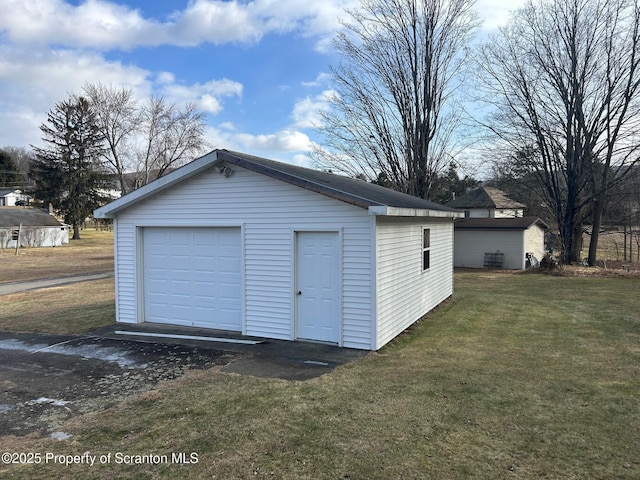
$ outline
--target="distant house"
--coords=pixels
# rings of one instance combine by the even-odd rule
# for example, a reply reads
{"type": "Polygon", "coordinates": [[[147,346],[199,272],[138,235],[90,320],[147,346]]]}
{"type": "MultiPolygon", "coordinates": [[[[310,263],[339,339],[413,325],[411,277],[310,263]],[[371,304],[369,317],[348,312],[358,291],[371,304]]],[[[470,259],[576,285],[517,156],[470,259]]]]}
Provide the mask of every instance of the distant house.
{"type": "Polygon", "coordinates": [[[0,248],[15,248],[19,237],[20,247],[54,247],[69,243],[69,227],[60,223],[56,218],[44,211],[32,208],[0,207],[0,248]]]}
{"type": "Polygon", "coordinates": [[[455,267],[482,268],[522,269],[527,268],[527,254],[533,255],[539,261],[545,253],[545,231],[549,228],[540,218],[524,215],[525,205],[511,199],[501,190],[490,187],[480,187],[446,204],[448,206],[464,212],[465,218],[455,221],[454,263],[455,267]]]}
{"type": "Polygon", "coordinates": [[[463,216],[452,209],[364,181],[235,152],[218,149],[94,211],[95,218],[113,218],[115,234],[117,321],[124,323],[151,322],[239,332],[245,335],[278,339],[316,341],[352,348],[376,351],[453,293],[453,219],[463,216]]]}
{"type": "Polygon", "coordinates": [[[447,203],[446,206],[459,210],[464,211],[466,218],[504,218],[523,217],[524,213],[525,205],[508,198],[505,193],[496,188],[490,187],[481,187],[470,191],[464,195],[447,203]]]}
{"type": "Polygon", "coordinates": [[[0,189],[0,207],[7,206],[5,207],[10,207],[22,204],[27,204],[31,198],[18,189],[0,189]]]}

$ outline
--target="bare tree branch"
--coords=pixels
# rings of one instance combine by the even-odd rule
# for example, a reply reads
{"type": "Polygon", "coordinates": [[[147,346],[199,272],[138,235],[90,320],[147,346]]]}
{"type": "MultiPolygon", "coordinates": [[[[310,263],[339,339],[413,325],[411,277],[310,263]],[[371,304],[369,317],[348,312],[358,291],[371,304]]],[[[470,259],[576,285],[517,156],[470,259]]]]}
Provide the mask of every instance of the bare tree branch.
{"type": "Polygon", "coordinates": [[[535,156],[529,156],[530,170],[538,180],[539,189],[558,225],[563,247],[563,260],[567,262],[579,260],[583,227],[589,221],[592,225],[592,237],[588,262],[594,263],[600,224],[607,193],[638,160],[640,113],[638,99],[640,78],[638,74],[638,30],[640,18],[637,0],[535,0],[528,3],[514,14],[509,24],[479,50],[476,66],[483,73],[478,84],[495,109],[490,123],[492,132],[503,142],[507,142],[517,150],[527,145],[535,145],[535,156]]]}
{"type": "Polygon", "coordinates": [[[392,188],[428,199],[433,179],[450,165],[453,133],[460,125],[459,111],[453,110],[452,99],[460,82],[459,75],[465,64],[466,48],[477,25],[472,0],[363,0],[359,9],[348,12],[350,20],[334,42],[344,61],[332,69],[336,92],[332,99],[332,110],[323,116],[323,124],[319,129],[325,139],[323,146],[314,152],[314,158],[321,166],[372,180],[384,177],[392,188]]]}
{"type": "Polygon", "coordinates": [[[103,154],[111,169],[118,177],[122,194],[126,194],[132,188],[137,188],[165,174],[167,171],[187,163],[204,152],[206,145],[205,138],[205,118],[203,113],[197,110],[196,104],[188,104],[181,108],[167,102],[163,97],[151,97],[141,105],[135,98],[131,88],[106,86],[99,83],[85,85],[84,91],[92,103],[93,108],[96,113],[99,127],[105,138],[108,147],[103,154]],[[127,180],[127,176],[132,173],[136,176],[134,184],[127,180]]]}

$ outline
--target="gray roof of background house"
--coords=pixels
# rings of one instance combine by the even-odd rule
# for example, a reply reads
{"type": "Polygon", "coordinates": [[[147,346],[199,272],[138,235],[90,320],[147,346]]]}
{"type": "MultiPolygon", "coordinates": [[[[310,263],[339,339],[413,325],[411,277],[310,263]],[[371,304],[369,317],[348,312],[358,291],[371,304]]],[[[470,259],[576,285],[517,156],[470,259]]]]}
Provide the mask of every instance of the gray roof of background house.
{"type": "Polygon", "coordinates": [[[511,209],[525,208],[525,205],[511,199],[502,191],[493,187],[479,187],[447,203],[446,206],[457,209],[476,208],[511,209]]]}
{"type": "Polygon", "coordinates": [[[111,218],[120,211],[173,185],[210,168],[235,165],[296,186],[364,208],[375,207],[387,207],[441,212],[445,215],[452,217],[458,216],[457,211],[446,206],[389,189],[366,181],[245,154],[226,150],[214,150],[214,151],[124,196],[97,210],[94,215],[99,218],[111,218]]]}
{"type": "Polygon", "coordinates": [[[549,229],[548,225],[539,218],[534,216],[529,216],[525,217],[499,218],[471,218],[457,219],[454,223],[455,230],[525,230],[535,224],[537,224],[544,229],[549,229]]]}
{"type": "Polygon", "coordinates": [[[50,215],[45,211],[37,209],[25,207],[0,207],[0,228],[17,227],[21,224],[24,226],[55,226],[59,227],[63,225],[53,216],[50,215]]]}

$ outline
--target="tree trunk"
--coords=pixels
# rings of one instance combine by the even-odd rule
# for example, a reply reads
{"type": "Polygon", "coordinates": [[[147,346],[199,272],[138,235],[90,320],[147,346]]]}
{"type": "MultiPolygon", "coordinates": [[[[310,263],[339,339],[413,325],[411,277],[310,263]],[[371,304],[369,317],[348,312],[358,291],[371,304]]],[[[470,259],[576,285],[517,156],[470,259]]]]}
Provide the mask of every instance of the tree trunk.
{"type": "Polygon", "coordinates": [[[604,200],[599,199],[594,202],[593,212],[592,233],[589,247],[588,260],[588,266],[596,266],[597,248],[599,240],[599,233],[601,225],[602,220],[602,216],[604,208],[604,200]]]}
{"type": "Polygon", "coordinates": [[[623,227],[623,260],[626,261],[627,261],[627,227],[625,224],[623,227]]]}
{"type": "Polygon", "coordinates": [[[73,233],[72,240],[79,240],[81,239],[80,232],[80,226],[78,225],[73,225],[73,233]]]}
{"type": "Polygon", "coordinates": [[[583,235],[583,230],[581,222],[576,222],[573,227],[572,244],[571,262],[582,262],[583,235]]]}

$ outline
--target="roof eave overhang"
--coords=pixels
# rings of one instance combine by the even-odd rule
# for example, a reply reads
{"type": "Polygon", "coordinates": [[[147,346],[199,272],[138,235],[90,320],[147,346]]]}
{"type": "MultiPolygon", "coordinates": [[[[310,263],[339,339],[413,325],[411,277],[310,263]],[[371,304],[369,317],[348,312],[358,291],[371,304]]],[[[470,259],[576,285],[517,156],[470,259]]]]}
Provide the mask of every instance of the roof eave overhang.
{"type": "Polygon", "coordinates": [[[420,217],[443,218],[463,218],[465,213],[452,210],[418,209],[420,208],[406,208],[387,206],[370,206],[368,209],[370,215],[381,216],[406,217],[420,217]]]}
{"type": "Polygon", "coordinates": [[[528,229],[535,225],[539,226],[542,230],[548,230],[549,226],[545,222],[538,218],[537,219],[527,224],[513,226],[491,225],[472,226],[460,225],[457,221],[455,224],[455,230],[482,230],[486,231],[509,230],[518,230],[523,231],[528,229]]]}

